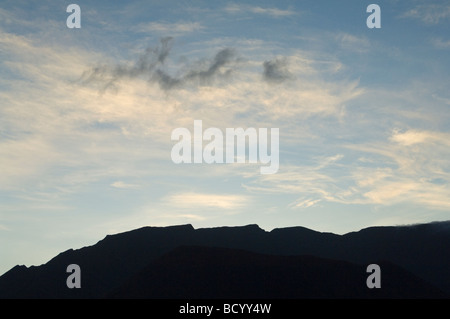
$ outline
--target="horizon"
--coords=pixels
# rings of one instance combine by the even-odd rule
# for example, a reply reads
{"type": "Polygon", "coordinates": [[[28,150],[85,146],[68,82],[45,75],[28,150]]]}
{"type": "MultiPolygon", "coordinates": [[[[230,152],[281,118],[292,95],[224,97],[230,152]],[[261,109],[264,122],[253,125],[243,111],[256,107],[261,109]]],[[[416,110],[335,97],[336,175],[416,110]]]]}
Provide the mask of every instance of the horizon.
{"type": "Polygon", "coordinates": [[[182,2],[133,0],[123,3],[84,0],[68,2],[5,0],[0,5],[0,240],[0,274],[19,264],[30,265],[43,264],[64,249],[89,245],[103,237],[149,225],[159,226],[191,224],[195,229],[256,224],[264,230],[300,226],[316,231],[343,234],[374,226],[420,224],[450,220],[450,75],[449,3],[441,0],[400,2],[396,0],[362,1],[269,0],[264,2],[187,0],[182,2]],[[224,157],[228,144],[223,141],[227,128],[242,128],[241,134],[229,158],[224,157]],[[269,131],[276,136],[273,171],[263,174],[269,154],[269,131]],[[379,4],[381,23],[370,24],[368,5],[379,4]],[[180,141],[171,139],[176,128],[186,128],[191,133],[180,141]],[[172,150],[183,141],[192,143],[178,148],[182,163],[172,157],[172,150]],[[201,123],[204,131],[196,137],[194,121],[201,123]]]}
{"type": "Polygon", "coordinates": [[[77,250],[85,248],[94,246],[105,239],[109,236],[121,235],[127,233],[146,228],[161,228],[184,227],[188,227],[188,226],[194,230],[214,229],[223,228],[243,228],[251,226],[255,226],[259,229],[267,233],[269,233],[275,230],[294,228],[302,228],[310,230],[314,232],[332,234],[342,236],[372,228],[379,228],[402,227],[411,227],[423,225],[428,225],[446,223],[450,224],[450,219],[445,221],[434,221],[426,223],[403,224],[399,225],[370,226],[356,230],[351,231],[344,233],[337,233],[325,231],[320,231],[299,225],[292,225],[285,227],[280,227],[269,229],[263,229],[260,225],[256,224],[236,225],[227,225],[207,227],[200,227],[196,228],[191,224],[183,224],[160,226],[155,226],[147,225],[132,229],[126,230],[116,233],[110,233],[103,236],[103,238],[99,238],[96,242],[80,247],[68,247],[52,256],[41,264],[34,264],[30,265],[18,264],[13,266],[2,273],[0,271],[0,276],[4,275],[8,271],[17,266],[24,266],[28,268],[31,267],[38,267],[44,265],[59,254],[69,250],[77,250]]]}

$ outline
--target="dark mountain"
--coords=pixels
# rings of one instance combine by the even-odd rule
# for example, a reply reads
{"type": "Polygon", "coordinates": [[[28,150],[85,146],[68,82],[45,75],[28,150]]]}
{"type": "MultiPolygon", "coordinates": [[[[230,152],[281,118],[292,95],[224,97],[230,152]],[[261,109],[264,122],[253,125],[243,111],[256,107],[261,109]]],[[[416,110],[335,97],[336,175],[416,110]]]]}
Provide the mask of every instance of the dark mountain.
{"type": "MultiPolygon", "coordinates": [[[[109,295],[113,292],[125,294],[125,285],[132,285],[132,277],[144,274],[146,269],[163,265],[165,269],[176,269],[176,265],[170,266],[170,258],[181,258],[184,254],[176,247],[185,246],[196,246],[229,248],[234,254],[236,249],[242,254],[242,250],[259,254],[270,255],[280,263],[285,260],[287,269],[293,265],[298,266],[301,254],[320,257],[323,263],[347,261],[350,268],[358,265],[363,271],[362,287],[368,289],[365,285],[365,268],[368,264],[384,261],[397,269],[397,273],[409,273],[430,283],[450,296],[450,277],[447,272],[450,267],[450,221],[418,225],[393,227],[373,227],[342,235],[322,233],[301,227],[277,229],[267,232],[254,225],[239,227],[225,227],[201,229],[195,229],[190,225],[163,227],[146,227],[114,235],[109,235],[95,245],[75,250],[71,249],[60,254],[45,264],[37,267],[16,266],[0,277],[0,298],[101,298],[109,295]],[[69,264],[78,264],[81,269],[82,289],[67,289],[66,282],[68,275],[65,270],[69,264]],[[287,256],[296,256],[296,261],[283,259],[287,256]]],[[[183,262],[188,262],[190,254],[195,255],[202,260],[208,260],[205,251],[195,251],[185,248],[189,256],[184,257],[183,262]]],[[[389,283],[382,266],[382,289],[388,288],[389,283]]],[[[176,277],[185,274],[182,271],[172,275],[176,277]]],[[[316,283],[322,282],[321,278],[315,278],[316,283]]],[[[229,265],[232,272],[238,274],[238,272],[229,265]]],[[[250,260],[256,255],[251,255],[245,260],[250,260]]],[[[209,276],[205,269],[203,275],[209,276]]],[[[212,254],[218,251],[207,251],[212,254]]]]}
{"type": "Polygon", "coordinates": [[[255,298],[259,299],[354,298],[442,298],[446,296],[438,289],[393,264],[382,262],[377,263],[383,270],[383,289],[368,289],[365,283],[367,278],[366,267],[348,262],[320,258],[306,255],[296,256],[265,255],[242,250],[225,248],[184,246],[179,247],[157,259],[114,292],[108,294],[107,298],[190,299],[251,299],[255,298]]]}

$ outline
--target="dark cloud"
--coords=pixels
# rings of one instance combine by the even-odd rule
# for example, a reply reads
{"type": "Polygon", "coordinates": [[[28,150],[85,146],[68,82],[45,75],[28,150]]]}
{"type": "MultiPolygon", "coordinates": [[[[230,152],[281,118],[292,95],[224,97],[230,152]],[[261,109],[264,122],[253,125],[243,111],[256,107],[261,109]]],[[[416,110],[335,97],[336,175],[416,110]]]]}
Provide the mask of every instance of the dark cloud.
{"type": "Polygon", "coordinates": [[[177,76],[173,76],[166,72],[164,65],[172,47],[172,38],[167,37],[160,40],[160,45],[155,48],[147,48],[144,52],[133,65],[118,65],[114,66],[106,65],[97,66],[88,71],[84,72],[81,78],[81,83],[92,83],[99,84],[102,91],[110,88],[117,89],[116,85],[119,80],[143,77],[151,83],[157,83],[163,90],[169,90],[186,84],[201,85],[210,85],[214,79],[228,76],[233,70],[233,66],[236,61],[236,55],[233,49],[227,48],[221,50],[211,59],[204,60],[203,63],[194,65],[188,66],[184,72],[177,76]]]}
{"type": "Polygon", "coordinates": [[[169,89],[186,84],[203,85],[210,85],[215,78],[226,77],[232,70],[232,64],[236,61],[235,56],[236,56],[234,50],[227,48],[219,51],[211,61],[206,61],[203,66],[191,66],[186,73],[178,77],[173,77],[160,69],[156,70],[154,78],[159,84],[162,89],[169,89]]]}
{"type": "Polygon", "coordinates": [[[91,83],[98,84],[102,91],[109,89],[116,89],[116,83],[122,79],[146,76],[150,79],[152,74],[158,66],[163,64],[169,54],[171,48],[172,38],[170,37],[160,39],[160,45],[156,48],[147,48],[143,54],[139,56],[138,60],[132,65],[117,65],[113,66],[109,65],[103,65],[97,66],[83,73],[81,77],[81,82],[86,84],[91,83]]]}
{"type": "MultiPolygon", "coordinates": [[[[203,81],[206,80],[210,80],[214,76],[219,73],[221,68],[231,63],[236,55],[232,49],[223,49],[216,54],[210,66],[205,70],[192,70],[186,75],[186,79],[199,79],[203,81]]],[[[232,69],[228,69],[228,71],[232,69]]]]}
{"type": "Polygon", "coordinates": [[[157,69],[153,77],[154,80],[159,84],[162,89],[167,90],[177,87],[182,85],[184,81],[181,79],[176,78],[171,76],[163,71],[159,69],[157,69]]]}
{"type": "Polygon", "coordinates": [[[264,69],[263,72],[263,77],[265,81],[279,83],[292,78],[292,76],[288,69],[288,63],[286,59],[282,58],[283,59],[278,59],[266,61],[263,64],[264,69]]]}

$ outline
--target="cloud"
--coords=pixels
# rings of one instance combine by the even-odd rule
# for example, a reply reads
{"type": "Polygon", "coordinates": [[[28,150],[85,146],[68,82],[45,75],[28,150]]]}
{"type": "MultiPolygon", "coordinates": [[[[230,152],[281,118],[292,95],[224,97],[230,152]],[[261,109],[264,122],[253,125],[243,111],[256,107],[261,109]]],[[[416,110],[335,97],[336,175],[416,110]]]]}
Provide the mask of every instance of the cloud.
{"type": "Polygon", "coordinates": [[[335,39],[335,40],[340,47],[346,50],[363,53],[368,51],[370,47],[370,42],[367,38],[343,32],[340,32],[334,35],[335,39]]]}
{"type": "Polygon", "coordinates": [[[286,58],[279,58],[263,62],[263,77],[265,81],[279,83],[292,78],[292,74],[288,71],[288,63],[286,58]]]}
{"type": "MultiPolygon", "coordinates": [[[[346,103],[359,96],[364,92],[357,81],[339,80],[328,80],[330,72],[338,75],[341,63],[334,60],[328,61],[325,56],[311,57],[303,51],[295,51],[291,55],[281,56],[270,60],[266,59],[258,60],[248,48],[255,45],[251,42],[239,42],[239,49],[247,53],[245,57],[238,56],[235,49],[225,47],[209,58],[199,59],[195,62],[179,65],[169,60],[172,38],[163,38],[159,47],[147,49],[137,61],[116,65],[110,64],[93,68],[83,74],[82,81],[87,88],[97,88],[103,93],[110,89],[117,89],[130,86],[130,90],[137,91],[131,87],[131,83],[139,88],[148,85],[148,91],[171,100],[172,103],[162,102],[166,105],[174,105],[174,107],[165,108],[164,113],[170,110],[179,112],[183,111],[188,118],[194,118],[194,110],[203,109],[202,116],[204,120],[217,118],[218,108],[225,109],[232,106],[232,112],[221,113],[221,118],[236,121],[236,114],[244,116],[247,122],[246,126],[250,126],[254,118],[267,119],[271,122],[296,116],[307,117],[319,114],[325,116],[344,116],[346,103]],[[281,84],[275,90],[262,85],[262,81],[281,84]],[[162,89],[163,94],[157,92],[156,88],[162,89]]],[[[138,108],[135,104],[128,108],[138,108]]]]}
{"type": "Polygon", "coordinates": [[[116,88],[116,83],[123,79],[131,79],[144,76],[149,80],[151,79],[157,67],[164,64],[170,52],[173,38],[171,37],[165,37],[160,39],[160,45],[155,48],[147,48],[144,53],[139,56],[138,60],[131,65],[125,65],[121,64],[110,66],[112,65],[102,65],[96,66],[86,71],[84,71],[79,81],[84,84],[100,84],[103,92],[104,91],[109,88],[116,88]]]}
{"type": "Polygon", "coordinates": [[[152,22],[148,23],[142,23],[133,28],[136,32],[151,33],[169,34],[174,35],[178,35],[186,33],[190,33],[202,30],[205,28],[198,22],[182,22],[174,23],[152,22]]]}
{"type": "Polygon", "coordinates": [[[401,203],[406,204],[419,205],[428,209],[446,210],[450,209],[450,174],[448,170],[450,166],[450,135],[442,132],[409,129],[403,132],[395,129],[386,140],[371,143],[344,145],[338,147],[344,154],[315,158],[312,164],[285,164],[280,167],[280,173],[269,176],[249,176],[244,188],[250,192],[268,193],[273,195],[280,194],[292,194],[301,197],[287,206],[293,208],[309,208],[320,202],[338,203],[348,205],[379,205],[388,206],[401,203]],[[345,151],[346,148],[352,152],[345,151]]]}
{"type": "MultiPolygon", "coordinates": [[[[109,61],[109,52],[97,55],[79,51],[68,51],[55,45],[43,45],[24,37],[18,41],[3,37],[5,44],[0,48],[17,53],[11,55],[11,71],[23,70],[24,74],[33,78],[33,86],[25,86],[13,81],[10,91],[1,94],[8,107],[0,109],[2,127],[11,127],[13,134],[28,131],[6,146],[0,142],[0,150],[18,155],[19,161],[0,155],[9,171],[2,181],[4,187],[12,181],[30,194],[28,202],[51,193],[60,195],[57,201],[62,202],[85,192],[113,192],[111,188],[142,190],[142,184],[127,183],[138,179],[163,180],[169,176],[176,176],[182,180],[201,176],[200,184],[211,178],[253,178],[255,183],[249,183],[248,191],[288,193],[304,199],[296,203],[297,208],[307,208],[326,201],[349,200],[344,194],[346,190],[327,169],[339,164],[342,154],[317,159],[320,165],[311,167],[302,164],[287,166],[272,179],[261,179],[253,174],[259,174],[259,166],[231,165],[215,166],[173,167],[170,157],[170,131],[177,127],[190,127],[195,119],[202,119],[207,127],[280,127],[285,145],[298,147],[299,141],[311,143],[309,130],[326,117],[341,116],[346,103],[364,92],[356,81],[329,79],[330,68],[335,76],[339,71],[334,67],[341,62],[299,50],[271,59],[272,51],[259,42],[257,56],[253,50],[254,42],[238,41],[239,52],[246,52],[245,61],[238,59],[236,51],[218,43],[214,46],[223,48],[191,63],[179,64],[171,57],[173,38],[162,38],[157,46],[148,48],[134,60],[117,63],[106,63],[86,72],[83,77],[86,85],[76,85],[70,80],[80,76],[79,70],[87,70],[94,60],[109,61]],[[268,79],[283,79],[275,89],[263,82],[262,71],[268,79]],[[107,88],[120,88],[119,94],[113,94],[107,88]],[[23,179],[15,178],[13,171],[20,173],[23,179]],[[98,87],[104,88],[104,94],[98,95],[98,87]],[[25,159],[36,160],[28,166],[25,159]],[[35,194],[37,187],[42,194],[35,194]],[[226,81],[215,81],[219,79],[231,79],[226,81]]],[[[176,192],[182,186],[178,185],[173,188],[163,190],[156,186],[155,202],[163,198],[160,206],[169,216],[197,214],[208,208],[211,212],[207,219],[213,218],[214,210],[227,213],[248,208],[251,198],[244,195],[204,194],[184,192],[164,197],[165,192],[176,192]]],[[[188,220],[201,220],[184,216],[188,220]]]]}
{"type": "Polygon", "coordinates": [[[228,66],[234,61],[235,53],[233,49],[226,48],[219,51],[209,63],[204,67],[191,67],[187,73],[178,77],[172,77],[164,71],[160,69],[157,70],[153,78],[159,83],[160,87],[167,90],[187,84],[201,85],[209,85],[216,77],[221,78],[225,77],[232,72],[232,67],[226,68],[228,66]]]}
{"type": "Polygon", "coordinates": [[[0,175],[0,189],[13,189],[21,185],[30,178],[34,179],[33,175],[38,175],[43,173],[48,170],[50,162],[58,161],[60,157],[50,143],[43,138],[37,136],[33,136],[6,140],[2,139],[0,142],[0,167],[9,168],[0,175]]]}
{"type": "Polygon", "coordinates": [[[415,203],[437,209],[448,209],[450,205],[446,199],[450,196],[450,175],[448,171],[450,164],[447,160],[450,156],[449,145],[449,134],[440,132],[417,130],[408,130],[404,132],[394,130],[387,143],[382,143],[375,145],[363,147],[355,145],[351,148],[365,152],[370,152],[381,156],[376,167],[361,165],[354,170],[352,177],[358,187],[358,191],[368,203],[387,205],[400,202],[415,203]],[[387,167],[383,167],[383,162],[387,167]]]}
{"type": "MultiPolygon", "coordinates": [[[[230,48],[220,49],[212,59],[202,61],[203,63],[188,66],[182,75],[172,76],[163,68],[171,49],[173,37],[165,37],[160,40],[160,46],[153,48],[147,48],[137,61],[129,65],[125,64],[115,65],[105,65],[97,66],[83,73],[80,82],[86,84],[100,84],[103,92],[109,88],[113,88],[117,89],[117,83],[122,80],[127,79],[143,78],[152,83],[158,83],[161,88],[165,90],[182,87],[183,85],[190,84],[197,86],[208,85],[216,78],[223,78],[229,75],[233,69],[232,65],[236,60],[236,55],[234,50],[230,48]]],[[[181,73],[181,69],[180,71],[174,73],[181,73]]]]}
{"type": "Polygon", "coordinates": [[[292,208],[308,208],[314,206],[320,202],[321,202],[321,199],[300,199],[295,202],[289,205],[292,208]]]}
{"type": "Polygon", "coordinates": [[[166,217],[170,218],[170,217],[174,219],[175,220],[186,219],[190,220],[201,221],[206,220],[206,217],[204,216],[193,214],[179,214],[175,215],[169,215],[166,217]]]}
{"type": "Polygon", "coordinates": [[[439,24],[441,22],[450,18],[450,5],[446,4],[421,4],[423,5],[418,5],[402,14],[401,17],[406,18],[410,18],[419,20],[426,24],[431,25],[439,24]]]}
{"type": "Polygon", "coordinates": [[[403,132],[398,131],[400,130],[394,130],[392,135],[390,139],[393,141],[398,143],[402,145],[408,146],[421,143],[428,143],[437,142],[445,144],[450,145],[450,134],[429,131],[419,130],[410,130],[403,132]]]}
{"type": "MultiPolygon", "coordinates": [[[[2,138],[0,142],[0,162],[7,170],[0,178],[0,188],[5,189],[25,189],[33,195],[39,185],[42,194],[57,193],[64,197],[82,190],[101,181],[113,187],[127,187],[125,181],[160,174],[170,165],[170,144],[166,140],[174,128],[191,126],[194,119],[203,119],[205,124],[211,127],[285,127],[286,141],[298,141],[300,125],[289,120],[296,116],[299,120],[314,115],[326,116],[339,114],[343,104],[360,93],[356,83],[326,81],[319,78],[328,73],[328,68],[321,69],[322,63],[306,57],[302,52],[268,61],[289,61],[289,72],[296,77],[272,90],[261,84],[261,66],[264,62],[250,55],[243,64],[233,49],[225,48],[208,58],[198,60],[184,68],[169,64],[173,38],[162,38],[158,46],[146,49],[135,61],[128,63],[110,63],[91,69],[83,75],[84,85],[76,85],[74,80],[96,60],[108,61],[110,55],[76,49],[68,50],[63,45],[45,43],[28,37],[2,32],[0,47],[5,57],[1,65],[2,70],[15,78],[8,82],[9,91],[1,91],[0,96],[3,102],[0,112],[0,123],[2,138]],[[98,88],[120,87],[120,94],[98,94],[98,88]],[[173,73],[179,74],[165,79],[158,78],[156,70],[161,70],[160,76],[167,74],[166,68],[180,70],[173,73]],[[212,86],[204,85],[217,79],[226,78],[231,70],[235,73],[230,81],[224,81],[212,86]],[[166,92],[171,85],[169,79],[178,83],[177,90],[166,92]],[[111,178],[117,183],[111,185],[111,178]]],[[[245,51],[255,44],[243,42],[239,46],[245,51]]],[[[234,166],[225,170],[231,174],[238,169],[234,166]]],[[[275,71],[279,71],[279,62],[275,62],[275,71]]],[[[301,138],[306,138],[307,132],[302,131],[301,138]]],[[[179,171],[186,176],[190,173],[179,171]]]]}
{"type": "Polygon", "coordinates": [[[308,197],[318,195],[328,197],[332,188],[333,183],[336,183],[336,179],[327,173],[327,169],[336,165],[336,161],[342,157],[339,156],[331,156],[327,157],[316,158],[315,165],[301,165],[285,164],[280,171],[276,174],[260,176],[254,175],[254,180],[242,186],[251,192],[274,193],[308,194],[308,197]]]}
{"type": "Polygon", "coordinates": [[[430,40],[433,46],[439,49],[445,49],[450,48],[450,40],[446,40],[441,38],[434,38],[430,40]]]}
{"type": "Polygon", "coordinates": [[[134,189],[139,188],[139,185],[135,184],[132,184],[126,183],[122,181],[116,181],[111,184],[112,187],[122,189],[134,189]]]}
{"type": "MultiPolygon", "coordinates": [[[[145,85],[136,81],[122,84],[122,95],[107,95],[99,96],[96,89],[74,85],[74,81],[80,74],[80,68],[84,69],[95,60],[100,58],[98,53],[89,53],[75,48],[68,50],[64,46],[52,45],[23,36],[0,32],[0,51],[5,54],[0,66],[2,74],[10,74],[7,90],[0,90],[1,105],[0,110],[0,166],[9,168],[0,175],[0,189],[6,190],[15,196],[24,192],[30,195],[22,200],[35,202],[49,194],[59,194],[64,197],[86,188],[94,182],[108,178],[127,178],[149,174],[154,162],[150,160],[166,154],[158,145],[158,139],[166,141],[166,129],[171,107],[167,105],[167,100],[157,88],[154,93],[145,85]],[[151,134],[152,141],[145,141],[146,145],[152,145],[153,149],[138,148],[140,141],[145,140],[151,134]],[[152,95],[151,99],[142,92],[152,95]]],[[[156,60],[163,61],[169,49],[162,46],[154,53],[156,60]]],[[[143,58],[142,64],[146,67],[150,64],[143,58]]],[[[116,187],[125,186],[116,183],[116,187]]]]}
{"type": "Polygon", "coordinates": [[[296,12],[289,10],[284,10],[276,8],[263,8],[259,6],[254,6],[238,4],[229,4],[229,5],[225,7],[225,11],[229,13],[237,14],[238,13],[243,13],[245,12],[257,14],[266,15],[277,18],[280,18],[288,16],[294,15],[297,13],[296,12]]]}
{"type": "Polygon", "coordinates": [[[247,204],[249,200],[247,196],[239,195],[208,194],[202,193],[196,193],[189,192],[185,193],[181,193],[172,195],[165,198],[166,203],[173,206],[189,209],[202,207],[205,208],[213,208],[224,209],[228,210],[241,208],[247,204]]]}

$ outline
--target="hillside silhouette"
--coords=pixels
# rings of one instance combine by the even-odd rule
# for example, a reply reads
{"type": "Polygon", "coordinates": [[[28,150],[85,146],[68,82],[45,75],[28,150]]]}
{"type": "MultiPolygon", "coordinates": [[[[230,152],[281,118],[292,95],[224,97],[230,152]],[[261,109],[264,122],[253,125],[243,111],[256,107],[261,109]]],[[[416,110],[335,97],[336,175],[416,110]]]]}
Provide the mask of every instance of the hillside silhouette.
{"type": "Polygon", "coordinates": [[[436,288],[394,265],[386,262],[378,263],[383,270],[383,280],[387,284],[381,289],[368,289],[365,283],[367,276],[365,268],[357,264],[305,255],[299,256],[266,255],[235,249],[211,247],[184,246],[177,248],[153,262],[115,291],[107,296],[108,298],[195,299],[219,298],[224,299],[263,299],[360,298],[443,298],[444,294],[436,288]]]}
{"type": "Polygon", "coordinates": [[[71,249],[60,254],[41,266],[16,266],[0,277],[0,298],[229,298],[446,298],[450,297],[450,247],[450,221],[408,226],[384,227],[372,227],[342,235],[318,232],[302,227],[281,228],[266,232],[256,225],[195,229],[190,225],[163,227],[146,227],[114,235],[109,235],[95,245],[75,250],[71,249]],[[382,276],[382,289],[368,289],[366,285],[366,266],[373,263],[380,264],[382,276]],[[68,289],[66,285],[66,267],[70,264],[78,264],[81,269],[81,289],[68,289]]]}

